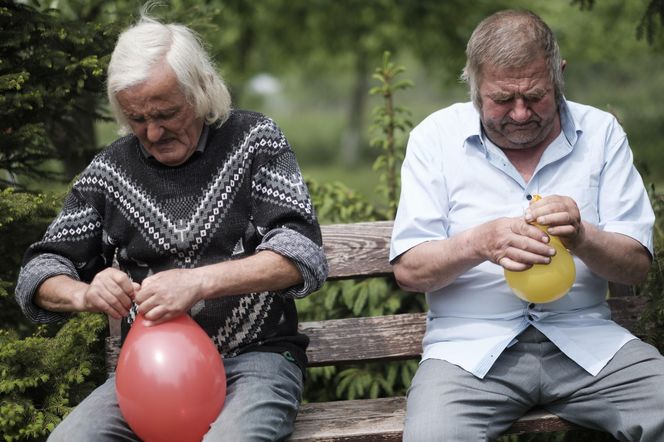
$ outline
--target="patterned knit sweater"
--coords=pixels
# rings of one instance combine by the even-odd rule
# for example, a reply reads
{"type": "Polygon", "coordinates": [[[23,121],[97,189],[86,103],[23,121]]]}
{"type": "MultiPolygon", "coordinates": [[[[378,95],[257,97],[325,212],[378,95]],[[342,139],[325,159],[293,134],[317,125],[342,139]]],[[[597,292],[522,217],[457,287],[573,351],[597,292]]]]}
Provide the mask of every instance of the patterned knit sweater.
{"type": "MultiPolygon", "coordinates": [[[[320,231],[309,196],[294,155],[287,141],[274,122],[261,114],[234,110],[222,127],[210,127],[205,146],[181,166],[168,167],[145,155],[136,137],[132,135],[119,139],[97,156],[81,175],[66,198],[62,211],[49,227],[42,240],[32,245],[26,252],[16,289],[16,297],[26,316],[37,322],[51,322],[66,316],[39,308],[32,299],[37,288],[47,278],[62,274],[88,282],[102,269],[112,265],[114,260],[138,284],[149,275],[172,268],[191,268],[248,256],[259,250],[272,250],[290,259],[301,272],[305,283],[285,290],[223,297],[198,302],[189,313],[208,334],[225,358],[249,351],[290,352],[301,367],[305,366],[307,337],[297,332],[297,315],[293,298],[304,296],[320,287],[327,275],[327,265],[321,245],[320,231]]],[[[125,335],[133,316],[123,319],[123,331],[125,335]]]]}

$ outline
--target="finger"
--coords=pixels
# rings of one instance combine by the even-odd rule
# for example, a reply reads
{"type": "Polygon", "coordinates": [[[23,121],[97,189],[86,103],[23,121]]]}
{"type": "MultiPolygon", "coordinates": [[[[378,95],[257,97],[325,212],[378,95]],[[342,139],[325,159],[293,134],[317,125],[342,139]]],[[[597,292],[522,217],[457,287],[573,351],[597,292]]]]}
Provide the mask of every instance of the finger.
{"type": "MultiPolygon", "coordinates": [[[[550,241],[548,234],[537,227],[524,221],[523,219],[520,219],[511,225],[511,231],[518,236],[512,240],[515,246],[527,250],[530,243],[530,247],[546,244],[550,241]],[[538,243],[534,245],[527,240],[530,239],[534,240],[538,243]]],[[[539,248],[542,252],[545,249],[539,248]]]]}
{"type": "Polygon", "coordinates": [[[112,316],[113,316],[113,313],[122,317],[127,315],[131,306],[131,302],[129,301],[126,306],[125,303],[120,298],[128,298],[123,292],[117,295],[109,292],[101,292],[98,299],[103,301],[105,306],[104,311],[112,316]]]}
{"type": "Polygon", "coordinates": [[[547,230],[549,234],[559,237],[570,237],[576,234],[578,229],[574,226],[570,225],[564,225],[562,226],[557,226],[549,227],[547,230]]]}
{"type": "Polygon", "coordinates": [[[551,260],[551,256],[555,255],[555,249],[547,247],[544,253],[537,252],[521,248],[511,247],[507,249],[503,258],[507,258],[512,262],[520,263],[529,266],[536,264],[549,264],[551,260]]]}
{"type": "Polygon", "coordinates": [[[108,304],[122,315],[126,315],[131,307],[131,297],[117,284],[115,280],[111,278],[102,280],[102,285],[99,289],[99,296],[108,304]]]}
{"type": "Polygon", "coordinates": [[[167,321],[175,317],[174,313],[169,311],[163,306],[157,306],[144,314],[144,318],[146,319],[146,325],[151,326],[159,324],[167,321]]]}
{"type": "Polygon", "coordinates": [[[505,257],[501,258],[498,264],[507,270],[516,271],[523,271],[533,266],[532,265],[526,264],[520,262],[514,261],[509,258],[505,256],[505,257]]]}

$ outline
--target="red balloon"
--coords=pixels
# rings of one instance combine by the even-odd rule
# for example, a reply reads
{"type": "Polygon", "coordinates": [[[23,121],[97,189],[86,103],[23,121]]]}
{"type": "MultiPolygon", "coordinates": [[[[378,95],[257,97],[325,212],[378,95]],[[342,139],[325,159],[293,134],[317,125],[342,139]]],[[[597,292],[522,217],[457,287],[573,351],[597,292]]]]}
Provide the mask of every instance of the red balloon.
{"type": "Polygon", "coordinates": [[[131,328],[120,352],[116,373],[116,391],[121,412],[131,429],[145,442],[199,442],[208,431],[211,423],[218,417],[226,398],[226,377],[221,357],[212,341],[196,322],[186,314],[164,323],[148,327],[144,323],[145,319],[139,314],[131,328]]]}

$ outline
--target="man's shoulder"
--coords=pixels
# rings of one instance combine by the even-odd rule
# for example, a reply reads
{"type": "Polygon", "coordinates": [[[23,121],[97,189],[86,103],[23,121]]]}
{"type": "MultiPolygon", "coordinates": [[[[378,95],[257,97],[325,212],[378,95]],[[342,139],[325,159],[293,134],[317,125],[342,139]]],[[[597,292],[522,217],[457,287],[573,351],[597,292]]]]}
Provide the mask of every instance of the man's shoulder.
{"type": "Polygon", "coordinates": [[[433,130],[437,132],[443,131],[449,133],[449,132],[456,133],[465,137],[470,135],[479,130],[479,115],[474,105],[469,101],[464,103],[456,103],[436,111],[432,113],[422,120],[414,129],[414,131],[429,131],[433,130]]]}
{"type": "Polygon", "coordinates": [[[617,120],[616,116],[610,112],[591,105],[579,103],[574,101],[566,100],[565,103],[575,121],[582,123],[590,121],[594,124],[601,121],[610,122],[617,120]]]}
{"type": "Polygon", "coordinates": [[[240,109],[233,109],[230,114],[228,118],[221,127],[228,125],[242,127],[251,127],[261,123],[268,122],[272,122],[272,119],[267,116],[266,115],[256,111],[240,109]]]}
{"type": "Polygon", "coordinates": [[[471,102],[465,102],[463,103],[456,103],[440,109],[428,115],[422,122],[426,124],[436,123],[437,124],[445,124],[456,123],[460,121],[467,121],[472,120],[473,123],[480,116],[471,102]]]}

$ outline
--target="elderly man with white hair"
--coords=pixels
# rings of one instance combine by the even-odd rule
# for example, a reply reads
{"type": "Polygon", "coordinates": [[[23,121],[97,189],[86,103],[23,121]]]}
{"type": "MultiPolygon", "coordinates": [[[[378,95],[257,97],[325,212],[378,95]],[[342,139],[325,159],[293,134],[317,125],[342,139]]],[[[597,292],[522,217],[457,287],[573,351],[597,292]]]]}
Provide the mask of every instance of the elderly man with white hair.
{"type": "MultiPolygon", "coordinates": [[[[225,406],[205,437],[205,441],[282,440],[291,433],[301,394],[308,338],[298,332],[294,300],[318,289],[328,275],[319,226],[293,151],[275,123],[260,113],[231,110],[229,93],[195,34],[185,26],[161,23],[143,14],[141,20],[120,35],[108,68],[108,97],[117,121],[129,134],[119,139],[95,157],[73,185],[62,210],[41,239],[26,251],[15,295],[25,314],[34,321],[45,323],[62,319],[72,312],[101,312],[122,320],[125,335],[138,313],[153,325],[188,313],[206,331],[223,357],[228,382],[225,406]]],[[[139,441],[121,415],[112,377],[89,396],[54,430],[49,441],[139,441]]]]}

